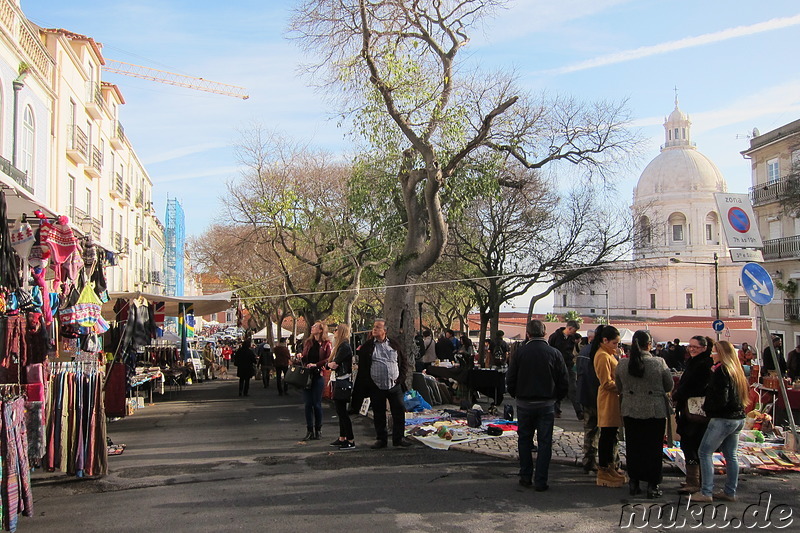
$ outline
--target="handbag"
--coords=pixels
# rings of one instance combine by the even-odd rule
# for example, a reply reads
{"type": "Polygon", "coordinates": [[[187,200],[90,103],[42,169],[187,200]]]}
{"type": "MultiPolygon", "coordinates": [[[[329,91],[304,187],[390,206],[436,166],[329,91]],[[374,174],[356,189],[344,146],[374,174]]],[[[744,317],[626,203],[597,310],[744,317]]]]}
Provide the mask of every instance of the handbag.
{"type": "Polygon", "coordinates": [[[466,411],[467,419],[467,425],[472,428],[477,428],[481,427],[482,423],[482,411],[475,409],[470,409],[466,411]]]}
{"type": "Polygon", "coordinates": [[[334,400],[348,400],[352,397],[353,383],[348,375],[348,377],[333,379],[333,391],[332,395],[334,400]]]}
{"type": "Polygon", "coordinates": [[[707,423],[709,419],[704,410],[703,405],[705,398],[701,396],[691,397],[687,399],[687,407],[685,415],[687,420],[694,423],[707,423]]]}
{"type": "Polygon", "coordinates": [[[301,389],[306,389],[311,387],[312,375],[311,371],[303,367],[297,366],[292,366],[287,370],[284,381],[288,384],[301,389]]]}

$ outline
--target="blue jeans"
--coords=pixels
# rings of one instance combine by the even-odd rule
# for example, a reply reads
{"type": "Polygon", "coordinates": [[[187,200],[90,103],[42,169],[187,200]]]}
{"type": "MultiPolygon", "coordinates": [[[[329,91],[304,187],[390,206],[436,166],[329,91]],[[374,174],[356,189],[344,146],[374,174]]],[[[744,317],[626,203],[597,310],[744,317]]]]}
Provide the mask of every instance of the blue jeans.
{"type": "Polygon", "coordinates": [[[727,495],[735,496],[738,483],[739,466],[737,456],[737,450],[738,438],[744,424],[744,419],[711,418],[701,442],[699,449],[699,459],[702,479],[701,494],[711,496],[713,492],[714,480],[713,453],[718,449],[722,451],[726,464],[726,481],[724,490],[727,495]]]}
{"type": "Polygon", "coordinates": [[[305,417],[308,431],[312,431],[313,429],[320,430],[322,425],[322,397],[325,384],[325,379],[320,375],[315,375],[312,379],[311,389],[302,389],[305,411],[305,417]]]}
{"type": "Polygon", "coordinates": [[[521,402],[517,402],[518,432],[518,449],[520,465],[519,477],[527,481],[533,480],[535,487],[547,487],[549,469],[552,453],[552,442],[555,413],[555,409],[552,403],[538,407],[530,407],[521,402]],[[534,477],[533,461],[532,456],[534,431],[537,435],[538,450],[534,477]]]}

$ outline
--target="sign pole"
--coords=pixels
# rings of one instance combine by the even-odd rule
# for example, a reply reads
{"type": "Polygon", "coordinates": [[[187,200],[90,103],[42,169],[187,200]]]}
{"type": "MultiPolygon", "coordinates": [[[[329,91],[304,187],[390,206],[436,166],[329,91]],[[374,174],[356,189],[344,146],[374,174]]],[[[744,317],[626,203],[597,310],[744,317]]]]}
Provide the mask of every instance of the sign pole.
{"type": "MultiPolygon", "coordinates": [[[[771,340],[772,336],[770,332],[764,311],[763,306],[759,305],[758,306],[762,331],[764,333],[775,369],[777,369],[779,376],[779,387],[784,404],[791,430],[794,435],[795,443],[800,443],[791,406],[787,395],[786,388],[781,371],[776,351],[771,340]]],[[[763,360],[762,367],[763,369],[763,360]]]]}

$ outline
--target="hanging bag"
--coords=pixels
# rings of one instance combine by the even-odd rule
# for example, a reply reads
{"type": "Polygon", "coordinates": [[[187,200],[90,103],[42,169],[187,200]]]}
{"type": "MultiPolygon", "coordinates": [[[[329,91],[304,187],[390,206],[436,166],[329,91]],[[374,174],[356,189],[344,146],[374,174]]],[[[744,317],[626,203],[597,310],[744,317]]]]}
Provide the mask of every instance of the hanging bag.
{"type": "Polygon", "coordinates": [[[351,375],[348,374],[344,376],[337,376],[332,382],[333,389],[332,396],[334,400],[350,400],[352,395],[353,383],[351,379],[351,375]]]}
{"type": "Polygon", "coordinates": [[[689,422],[701,424],[708,423],[709,419],[702,407],[706,397],[698,396],[696,397],[690,397],[687,401],[686,418],[689,422]]]}
{"type": "Polygon", "coordinates": [[[59,319],[63,325],[73,324],[85,327],[92,327],[97,323],[101,315],[101,303],[94,291],[93,283],[86,283],[76,303],[72,306],[59,311],[59,319]]]}

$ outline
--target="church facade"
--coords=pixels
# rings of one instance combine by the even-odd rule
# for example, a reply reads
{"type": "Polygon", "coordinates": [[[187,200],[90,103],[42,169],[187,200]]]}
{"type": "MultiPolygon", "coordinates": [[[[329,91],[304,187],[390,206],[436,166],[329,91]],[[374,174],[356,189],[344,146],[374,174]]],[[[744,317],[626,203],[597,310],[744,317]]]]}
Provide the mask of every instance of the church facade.
{"type": "Polygon", "coordinates": [[[698,150],[692,139],[690,118],[679,107],[676,99],[675,108],[664,122],[664,143],[659,154],[644,169],[634,190],[631,209],[635,227],[632,260],[616,262],[604,271],[589,275],[555,291],[554,313],[562,314],[573,309],[583,316],[607,317],[611,319],[658,320],[674,316],[716,317],[750,317],[753,311],[739,281],[740,266],[731,262],[714,200],[714,192],[727,192],[726,181],[715,164],[698,150]]]}

